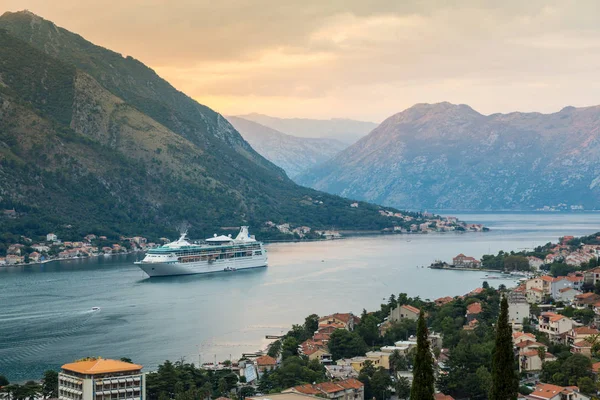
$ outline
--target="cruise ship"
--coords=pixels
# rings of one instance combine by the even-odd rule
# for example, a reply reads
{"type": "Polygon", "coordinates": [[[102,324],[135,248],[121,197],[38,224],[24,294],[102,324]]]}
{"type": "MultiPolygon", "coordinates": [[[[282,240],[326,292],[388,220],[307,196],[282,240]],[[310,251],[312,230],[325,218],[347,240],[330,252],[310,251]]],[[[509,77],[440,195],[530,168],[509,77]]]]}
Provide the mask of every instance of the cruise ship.
{"type": "Polygon", "coordinates": [[[242,226],[240,231],[236,237],[215,235],[201,243],[190,243],[187,238],[187,232],[182,234],[178,240],[148,251],[144,259],[135,263],[140,268],[150,277],[210,273],[222,271],[227,272],[251,268],[266,267],[268,263],[266,251],[262,243],[255,240],[254,236],[249,235],[248,226],[242,226]]]}

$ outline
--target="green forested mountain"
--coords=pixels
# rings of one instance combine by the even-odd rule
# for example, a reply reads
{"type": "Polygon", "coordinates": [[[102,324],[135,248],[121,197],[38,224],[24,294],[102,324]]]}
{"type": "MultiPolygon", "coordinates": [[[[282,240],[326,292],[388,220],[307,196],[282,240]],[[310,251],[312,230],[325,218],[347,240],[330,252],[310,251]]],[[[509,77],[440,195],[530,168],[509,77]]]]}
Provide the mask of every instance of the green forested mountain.
{"type": "Polygon", "coordinates": [[[174,88],[140,62],[99,47],[28,12],[5,13],[0,18],[0,210],[16,208],[17,218],[0,217],[1,232],[37,235],[66,226],[79,233],[171,234],[182,221],[190,222],[192,234],[206,234],[221,226],[234,226],[246,223],[256,227],[268,220],[320,227],[375,229],[391,226],[390,219],[379,215],[379,207],[363,203],[358,208],[350,207],[349,200],[295,185],[283,171],[256,153],[221,115],[199,104],[174,88]]]}

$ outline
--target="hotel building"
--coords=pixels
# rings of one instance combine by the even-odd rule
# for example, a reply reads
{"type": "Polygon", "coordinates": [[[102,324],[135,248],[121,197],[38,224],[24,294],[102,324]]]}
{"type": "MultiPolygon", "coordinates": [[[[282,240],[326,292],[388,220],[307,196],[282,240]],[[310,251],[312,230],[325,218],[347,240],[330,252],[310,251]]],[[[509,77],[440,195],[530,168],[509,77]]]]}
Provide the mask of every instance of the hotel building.
{"type": "Polygon", "coordinates": [[[144,367],[140,365],[114,360],[98,358],[90,358],[63,365],[62,371],[59,375],[59,400],[145,400],[145,382],[144,375],[140,370],[144,367]]]}

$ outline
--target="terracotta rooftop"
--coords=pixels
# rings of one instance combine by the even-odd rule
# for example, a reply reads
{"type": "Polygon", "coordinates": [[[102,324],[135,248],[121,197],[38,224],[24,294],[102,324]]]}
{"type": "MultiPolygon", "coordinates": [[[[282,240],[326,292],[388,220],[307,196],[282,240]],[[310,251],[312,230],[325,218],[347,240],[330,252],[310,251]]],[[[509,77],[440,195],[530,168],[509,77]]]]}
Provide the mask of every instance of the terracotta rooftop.
{"type": "Polygon", "coordinates": [[[598,373],[600,369],[600,362],[595,362],[597,363],[592,364],[592,370],[594,373],[598,373]]]}
{"type": "Polygon", "coordinates": [[[600,333],[597,329],[585,326],[581,326],[573,329],[574,333],[575,333],[578,335],[591,335],[600,333]]]}
{"type": "Polygon", "coordinates": [[[561,393],[567,393],[575,390],[579,391],[577,387],[563,387],[555,385],[543,383],[539,383],[541,384],[536,385],[535,390],[531,394],[532,398],[533,397],[544,399],[549,399],[554,397],[561,393]]]}
{"type": "Polygon", "coordinates": [[[467,314],[478,314],[482,312],[482,308],[481,303],[477,302],[475,303],[473,303],[468,306],[467,307],[467,314]]]}
{"type": "Polygon", "coordinates": [[[316,384],[315,387],[316,388],[321,391],[327,393],[333,393],[341,391],[344,391],[345,389],[344,387],[337,383],[331,382],[321,382],[323,383],[316,384]]]}
{"type": "Polygon", "coordinates": [[[256,360],[257,365],[260,366],[270,366],[275,365],[277,364],[277,360],[274,358],[267,355],[265,355],[258,357],[256,360]]]}
{"type": "Polygon", "coordinates": [[[356,379],[352,378],[336,382],[341,386],[347,389],[358,389],[363,388],[364,384],[356,379]]]}
{"type": "Polygon", "coordinates": [[[417,308],[410,305],[403,305],[401,307],[406,309],[414,313],[419,314],[420,312],[421,311],[417,308]]]}
{"type": "Polygon", "coordinates": [[[137,371],[141,370],[143,368],[141,365],[124,362],[119,360],[115,360],[98,358],[96,359],[84,360],[66,364],[61,367],[63,370],[70,371],[82,374],[89,375],[112,373],[120,372],[137,371]]]}
{"type": "Polygon", "coordinates": [[[444,393],[436,393],[434,397],[435,400],[454,400],[454,398],[452,396],[443,394],[444,393]]]}
{"type": "Polygon", "coordinates": [[[513,339],[516,339],[521,337],[524,336],[534,339],[535,339],[535,335],[534,335],[530,333],[518,332],[514,332],[512,336],[513,336],[513,339]]]}

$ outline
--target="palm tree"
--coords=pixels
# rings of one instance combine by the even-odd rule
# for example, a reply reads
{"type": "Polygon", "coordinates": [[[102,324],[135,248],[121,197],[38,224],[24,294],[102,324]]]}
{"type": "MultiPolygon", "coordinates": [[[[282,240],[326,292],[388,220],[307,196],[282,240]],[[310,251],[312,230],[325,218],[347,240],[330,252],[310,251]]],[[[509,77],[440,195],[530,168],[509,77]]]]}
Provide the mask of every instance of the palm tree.
{"type": "Polygon", "coordinates": [[[393,373],[397,373],[399,371],[406,369],[407,366],[406,357],[397,350],[394,350],[391,354],[389,358],[390,369],[393,373]]]}

